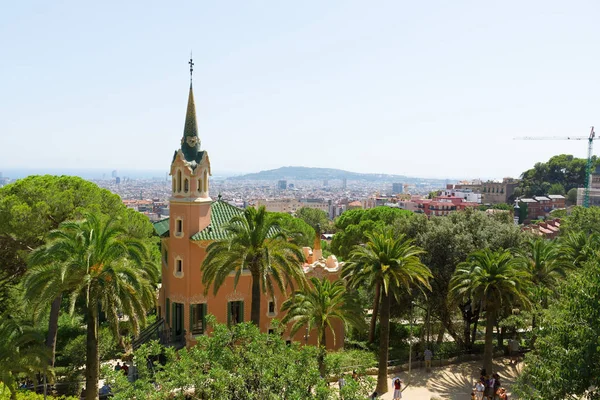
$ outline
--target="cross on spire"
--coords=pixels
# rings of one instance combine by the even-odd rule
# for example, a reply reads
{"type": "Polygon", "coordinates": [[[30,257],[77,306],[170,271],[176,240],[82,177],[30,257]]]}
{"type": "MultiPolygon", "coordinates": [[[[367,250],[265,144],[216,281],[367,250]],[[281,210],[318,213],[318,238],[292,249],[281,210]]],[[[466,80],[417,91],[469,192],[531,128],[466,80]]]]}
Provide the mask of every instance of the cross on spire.
{"type": "Polygon", "coordinates": [[[192,52],[190,55],[190,59],[188,63],[190,66],[190,83],[192,80],[193,70],[194,62],[193,64],[192,52]]]}

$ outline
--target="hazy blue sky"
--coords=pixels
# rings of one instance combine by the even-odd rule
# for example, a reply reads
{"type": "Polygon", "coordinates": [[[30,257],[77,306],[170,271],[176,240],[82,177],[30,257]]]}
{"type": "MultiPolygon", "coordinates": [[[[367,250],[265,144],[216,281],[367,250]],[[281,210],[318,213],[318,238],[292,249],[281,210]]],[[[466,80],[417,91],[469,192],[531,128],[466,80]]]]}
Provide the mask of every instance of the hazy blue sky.
{"type": "Polygon", "coordinates": [[[592,1],[269,1],[234,1],[153,2],[147,1],[20,1],[4,2],[0,11],[0,168],[37,167],[167,169],[182,134],[189,79],[187,62],[192,48],[195,62],[194,86],[202,146],[210,152],[213,171],[255,171],[290,165],[332,167],[361,172],[380,172],[432,177],[492,177],[513,176],[556,153],[586,156],[586,142],[513,141],[516,135],[588,135],[590,125],[600,125],[599,1],[592,1]]]}

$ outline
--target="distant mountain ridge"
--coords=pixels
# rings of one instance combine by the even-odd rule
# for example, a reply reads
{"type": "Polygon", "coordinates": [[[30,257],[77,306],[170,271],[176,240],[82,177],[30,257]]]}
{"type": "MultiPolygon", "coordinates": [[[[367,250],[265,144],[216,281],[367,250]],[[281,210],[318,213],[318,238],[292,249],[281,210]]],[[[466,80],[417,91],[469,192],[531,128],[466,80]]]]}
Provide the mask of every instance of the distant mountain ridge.
{"type": "Polygon", "coordinates": [[[358,180],[374,182],[397,182],[401,183],[430,182],[442,183],[446,181],[442,179],[432,179],[409,177],[403,175],[364,173],[358,173],[338,169],[290,166],[284,167],[226,178],[229,180],[280,180],[340,180],[345,178],[348,180],[358,180]]]}

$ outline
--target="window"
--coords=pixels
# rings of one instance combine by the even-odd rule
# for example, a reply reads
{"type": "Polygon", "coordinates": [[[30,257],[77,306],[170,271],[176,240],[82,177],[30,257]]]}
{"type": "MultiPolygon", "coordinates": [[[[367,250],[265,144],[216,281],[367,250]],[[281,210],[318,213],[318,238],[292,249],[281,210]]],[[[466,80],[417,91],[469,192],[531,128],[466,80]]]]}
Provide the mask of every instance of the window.
{"type": "Polygon", "coordinates": [[[193,335],[201,335],[205,333],[206,329],[206,325],[207,303],[201,304],[190,304],[190,329],[193,335]]]}
{"type": "Polygon", "coordinates": [[[176,190],[176,179],[174,176],[172,179],[172,192],[174,193],[176,190]]]}
{"type": "Polygon", "coordinates": [[[275,314],[275,302],[273,301],[269,301],[268,306],[268,313],[271,314],[275,314]]]}
{"type": "Polygon", "coordinates": [[[182,182],[182,174],[180,170],[178,171],[177,172],[177,191],[180,192],[181,192],[182,186],[181,188],[182,182]]]}
{"type": "Polygon", "coordinates": [[[187,193],[188,193],[189,189],[189,180],[186,178],[184,181],[184,192],[187,193]]]}
{"type": "Polygon", "coordinates": [[[202,179],[198,179],[197,182],[197,190],[198,192],[202,192],[203,186],[203,184],[202,179]]]}
{"type": "Polygon", "coordinates": [[[268,329],[268,334],[270,335],[274,334],[274,329],[268,329]]]}
{"type": "Polygon", "coordinates": [[[181,219],[177,219],[176,224],[176,232],[179,236],[180,235],[183,233],[183,221],[181,219]]]}
{"type": "Polygon", "coordinates": [[[244,305],[243,301],[235,301],[231,302],[228,302],[228,325],[231,325],[243,322],[244,320],[244,305]]]}
{"type": "Polygon", "coordinates": [[[181,259],[177,259],[176,262],[176,273],[181,273],[182,271],[182,261],[181,259]]]}
{"type": "Polygon", "coordinates": [[[208,191],[208,173],[205,169],[203,176],[203,192],[207,193],[208,191]]]}

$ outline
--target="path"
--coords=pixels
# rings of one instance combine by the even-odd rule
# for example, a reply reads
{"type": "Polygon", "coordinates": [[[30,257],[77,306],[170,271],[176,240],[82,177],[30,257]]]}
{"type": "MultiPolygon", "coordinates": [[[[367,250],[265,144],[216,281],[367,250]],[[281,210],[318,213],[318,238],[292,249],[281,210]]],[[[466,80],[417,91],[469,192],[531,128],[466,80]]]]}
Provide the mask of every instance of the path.
{"type": "MultiPolygon", "coordinates": [[[[398,375],[406,383],[411,383],[403,392],[403,400],[430,400],[435,395],[445,400],[468,400],[476,379],[478,379],[482,361],[472,361],[464,363],[433,368],[429,374],[423,369],[412,370],[410,378],[407,373],[389,374],[389,388],[392,388],[391,379],[398,375]]],[[[510,388],[516,379],[522,363],[515,366],[510,364],[508,358],[499,358],[494,360],[494,372],[498,372],[503,386],[507,388],[509,398],[513,400],[510,388]]],[[[392,400],[393,390],[380,397],[381,400],[392,400]]]]}

